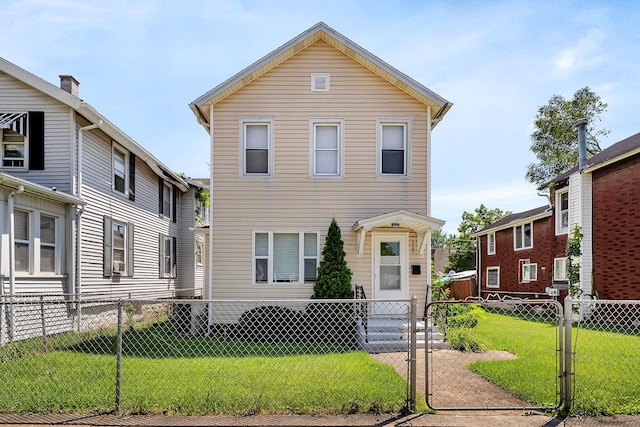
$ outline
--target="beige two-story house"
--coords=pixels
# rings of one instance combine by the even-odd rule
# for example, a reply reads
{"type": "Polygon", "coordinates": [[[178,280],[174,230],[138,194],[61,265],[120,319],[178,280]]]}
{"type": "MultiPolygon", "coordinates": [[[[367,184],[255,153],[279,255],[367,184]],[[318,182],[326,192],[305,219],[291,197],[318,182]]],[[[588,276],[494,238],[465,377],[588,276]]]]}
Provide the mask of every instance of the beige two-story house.
{"type": "Polygon", "coordinates": [[[217,299],[307,299],[312,294],[327,230],[334,216],[340,226],[348,264],[353,273],[353,284],[363,286],[367,297],[379,299],[419,297],[419,304],[424,304],[430,279],[430,232],[443,226],[443,221],[431,217],[431,133],[451,107],[451,103],[370,53],[323,23],[319,23],[195,100],[190,106],[211,139],[211,216],[206,297],[217,299]]]}

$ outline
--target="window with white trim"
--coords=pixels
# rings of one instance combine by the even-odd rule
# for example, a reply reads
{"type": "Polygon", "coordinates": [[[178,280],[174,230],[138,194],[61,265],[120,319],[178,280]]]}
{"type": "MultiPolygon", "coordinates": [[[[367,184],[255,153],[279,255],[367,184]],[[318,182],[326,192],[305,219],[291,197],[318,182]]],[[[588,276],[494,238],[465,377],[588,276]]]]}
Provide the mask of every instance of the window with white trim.
{"type": "Polygon", "coordinates": [[[486,271],[487,275],[487,288],[499,288],[500,286],[500,277],[499,270],[500,272],[500,267],[487,267],[486,271]]]}
{"type": "Polygon", "coordinates": [[[282,232],[254,232],[253,271],[254,283],[315,283],[318,263],[319,242],[318,233],[312,232],[294,232],[290,233],[282,232]]]}
{"type": "Polygon", "coordinates": [[[160,274],[159,272],[161,278],[175,278],[177,275],[177,238],[168,236],[160,233],[159,238],[159,254],[160,262],[159,266],[160,274]]]}
{"type": "Polygon", "coordinates": [[[406,176],[410,175],[409,166],[410,152],[410,120],[377,120],[377,152],[378,176],[406,176]]]}
{"type": "Polygon", "coordinates": [[[109,216],[103,216],[103,274],[105,277],[120,276],[134,277],[134,251],[135,247],[134,242],[134,224],[116,220],[109,216]]]}
{"type": "Polygon", "coordinates": [[[567,234],[569,227],[569,193],[568,189],[556,192],[556,203],[555,207],[556,217],[556,234],[567,234]]]}
{"type": "Polygon", "coordinates": [[[58,226],[58,218],[38,211],[27,211],[16,209],[14,213],[14,230],[15,266],[16,272],[36,275],[45,274],[58,274],[60,270],[58,226]]]}
{"type": "Polygon", "coordinates": [[[28,151],[28,140],[27,136],[28,122],[28,112],[6,112],[0,114],[0,139],[2,150],[2,161],[1,166],[7,168],[24,168],[26,165],[26,159],[28,151]]]}
{"type": "Polygon", "coordinates": [[[513,228],[514,232],[514,250],[528,249],[533,247],[533,222],[528,223],[516,226],[513,228]]]}
{"type": "Polygon", "coordinates": [[[242,140],[243,176],[268,176],[272,175],[272,121],[250,120],[241,120],[242,140]]]}
{"type": "Polygon", "coordinates": [[[537,281],[537,263],[525,263],[522,267],[522,281],[524,282],[537,281]]]}
{"type": "Polygon", "coordinates": [[[310,132],[311,158],[310,163],[312,167],[311,173],[315,176],[342,176],[343,128],[343,119],[311,119],[310,124],[310,132]]]}
{"type": "Polygon", "coordinates": [[[128,154],[125,150],[121,149],[114,144],[112,149],[113,165],[113,181],[112,186],[113,190],[123,194],[127,194],[128,182],[128,154]]]}
{"type": "Polygon", "coordinates": [[[165,181],[163,184],[163,192],[162,203],[163,201],[162,210],[162,215],[167,218],[171,218],[173,209],[172,205],[173,199],[173,186],[165,181]]]}
{"type": "Polygon", "coordinates": [[[564,282],[568,281],[568,265],[566,257],[562,257],[558,258],[554,258],[554,273],[553,271],[554,277],[553,281],[564,282]]]}
{"type": "Polygon", "coordinates": [[[203,259],[204,243],[201,241],[196,241],[195,244],[195,260],[197,265],[203,265],[203,259]]]}
{"type": "Polygon", "coordinates": [[[126,260],[126,250],[127,228],[126,223],[120,222],[114,220],[112,224],[112,249],[113,271],[114,274],[126,275],[126,260]]]}
{"type": "Polygon", "coordinates": [[[495,233],[489,233],[487,236],[487,255],[491,255],[496,253],[496,246],[495,233]]]}
{"type": "Polygon", "coordinates": [[[330,92],[330,73],[311,73],[311,92],[330,92]]]}

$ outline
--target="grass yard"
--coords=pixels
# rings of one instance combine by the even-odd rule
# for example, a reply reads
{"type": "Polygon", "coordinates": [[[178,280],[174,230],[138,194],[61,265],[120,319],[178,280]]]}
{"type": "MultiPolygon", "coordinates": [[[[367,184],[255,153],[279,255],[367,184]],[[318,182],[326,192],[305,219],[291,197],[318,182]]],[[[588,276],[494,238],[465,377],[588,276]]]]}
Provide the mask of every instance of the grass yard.
{"type": "MultiPolygon", "coordinates": [[[[344,351],[335,346],[278,343],[274,344],[247,343],[238,341],[219,341],[213,338],[190,338],[170,335],[167,323],[157,323],[125,333],[123,340],[124,355],[122,364],[121,413],[215,414],[312,413],[399,412],[406,406],[406,383],[392,367],[372,360],[366,352],[344,351]]],[[[0,365],[0,375],[4,379],[0,388],[0,412],[109,412],[115,410],[116,380],[115,336],[103,336],[90,339],[51,351],[22,351],[11,357],[5,357],[0,365]]]]}
{"type": "MultiPolygon", "coordinates": [[[[488,362],[477,362],[470,365],[472,370],[524,400],[540,406],[553,406],[556,402],[556,327],[548,324],[523,320],[510,316],[483,312],[475,329],[494,349],[512,352],[518,356],[515,360],[488,362]]],[[[640,337],[626,334],[579,329],[574,370],[576,374],[572,415],[635,414],[640,413],[640,337]]],[[[576,329],[573,333],[575,343],[576,329]]]]}

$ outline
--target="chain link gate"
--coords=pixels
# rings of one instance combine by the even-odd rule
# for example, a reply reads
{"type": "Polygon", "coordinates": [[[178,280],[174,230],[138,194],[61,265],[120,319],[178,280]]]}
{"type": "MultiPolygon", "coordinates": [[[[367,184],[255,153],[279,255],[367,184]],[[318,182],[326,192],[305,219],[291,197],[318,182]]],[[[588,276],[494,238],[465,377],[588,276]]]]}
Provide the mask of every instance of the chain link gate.
{"type": "Polygon", "coordinates": [[[425,348],[425,392],[427,405],[433,410],[552,410],[560,407],[565,383],[561,381],[564,363],[563,354],[563,306],[555,300],[477,300],[459,301],[436,301],[426,305],[427,337],[425,348]],[[542,366],[534,364],[527,357],[528,352],[543,352],[546,363],[542,366]]]}

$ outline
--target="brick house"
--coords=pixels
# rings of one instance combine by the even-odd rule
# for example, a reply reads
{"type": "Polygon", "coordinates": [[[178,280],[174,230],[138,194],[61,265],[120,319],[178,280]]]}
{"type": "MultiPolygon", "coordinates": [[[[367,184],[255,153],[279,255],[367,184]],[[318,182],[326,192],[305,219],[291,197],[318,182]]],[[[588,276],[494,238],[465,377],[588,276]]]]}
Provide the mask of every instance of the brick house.
{"type": "Polygon", "coordinates": [[[492,293],[544,298],[547,288],[566,289],[566,245],[568,236],[575,226],[579,226],[583,237],[581,243],[580,272],[582,293],[596,296],[601,299],[640,299],[640,238],[640,214],[638,185],[640,181],[640,132],[615,144],[586,160],[582,168],[577,166],[554,178],[548,185],[550,192],[550,205],[511,215],[485,228],[476,234],[479,250],[478,278],[483,296],[492,293]]]}

